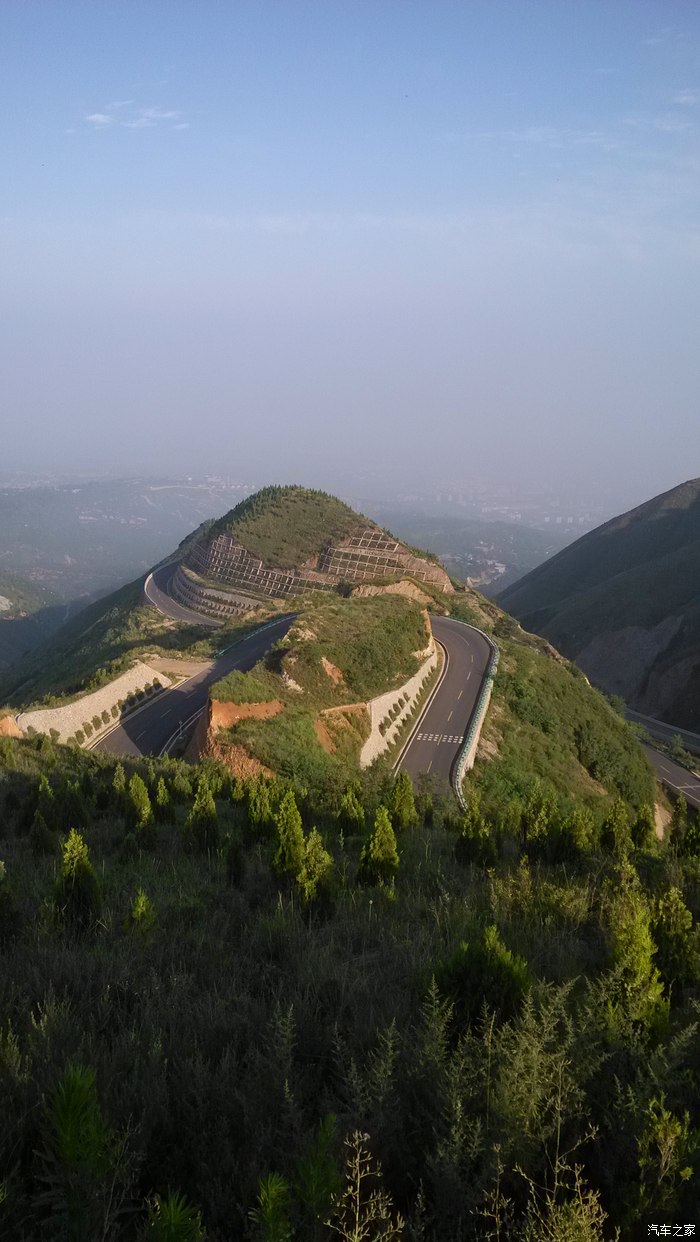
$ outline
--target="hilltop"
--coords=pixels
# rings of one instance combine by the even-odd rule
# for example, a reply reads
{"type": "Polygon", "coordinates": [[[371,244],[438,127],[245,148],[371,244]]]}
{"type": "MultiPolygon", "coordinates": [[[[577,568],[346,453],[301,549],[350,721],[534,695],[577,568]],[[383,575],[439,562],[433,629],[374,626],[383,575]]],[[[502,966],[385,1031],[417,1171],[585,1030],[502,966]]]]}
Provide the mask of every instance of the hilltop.
{"type": "Polygon", "coordinates": [[[319,554],[327,544],[361,532],[366,527],[376,525],[337,498],[323,491],[295,486],[266,486],[247,498],[212,524],[206,535],[212,540],[223,534],[229,535],[270,568],[297,569],[311,557],[319,554]]]}
{"type": "Polygon", "coordinates": [[[214,522],[206,520],[181,542],[172,560],[178,562],[170,589],[175,598],[204,620],[214,615],[223,627],[219,630],[165,616],[145,600],[142,580],[136,580],[87,608],[8,671],[0,684],[0,698],[22,706],[95,688],[126,669],[143,652],[172,653],[208,658],[243,634],[243,623],[258,622],[314,591],[333,595],[370,594],[389,585],[426,603],[436,592],[449,594],[454,591],[448,574],[430,554],[416,552],[333,496],[306,488],[289,486],[263,488],[214,522]]]}
{"type": "Polygon", "coordinates": [[[500,594],[499,603],[518,618],[526,628],[544,636],[583,669],[598,686],[623,697],[637,710],[694,730],[700,725],[700,479],[691,480],[612,520],[588,534],[500,594]]]}
{"type": "Polygon", "coordinates": [[[449,576],[434,557],[406,546],[389,533],[333,496],[323,492],[297,486],[265,487],[197,535],[182,558],[172,582],[172,593],[183,605],[218,615],[244,613],[262,599],[280,599],[310,591],[339,591],[360,583],[391,582],[406,576],[449,593],[452,589],[449,576]]]}

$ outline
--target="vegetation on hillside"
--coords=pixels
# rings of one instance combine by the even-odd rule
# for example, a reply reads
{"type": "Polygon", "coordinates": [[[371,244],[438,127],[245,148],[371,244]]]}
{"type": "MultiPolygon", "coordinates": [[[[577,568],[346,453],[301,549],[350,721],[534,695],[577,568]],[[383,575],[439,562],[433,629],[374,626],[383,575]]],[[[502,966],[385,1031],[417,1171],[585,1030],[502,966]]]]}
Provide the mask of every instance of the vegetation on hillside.
{"type": "Polygon", "coordinates": [[[318,714],[325,709],[363,702],[404,683],[417,671],[420,661],[415,654],[425,649],[429,640],[424,615],[414,602],[397,595],[344,598],[322,594],[308,597],[287,635],[248,673],[233,672],[212,687],[212,699],[242,703],[282,700],[284,711],[270,720],[245,719],[226,732],[227,736],[276,772],[313,781],[349,779],[357,767],[360,746],[369,728],[364,716],[343,715],[332,735],[333,754],[321,744],[317,730],[318,714]]]}
{"type": "Polygon", "coordinates": [[[42,1237],[141,1242],[148,1237],[260,1242],[364,1237],[456,1242],[467,1238],[561,1242],[637,1237],[649,1220],[693,1220],[700,1174],[696,1015],[700,992],[700,834],[679,805],[668,846],[659,846],[646,817],[629,804],[549,799],[546,816],[533,802],[511,826],[494,817],[476,776],[467,786],[468,814],[370,771],[358,784],[321,789],[265,780],[241,783],[212,763],[194,769],[175,761],[117,762],[50,744],[0,739],[0,939],[2,943],[0,1059],[0,1234],[20,1242],[42,1237]]]}
{"type": "Polygon", "coordinates": [[[512,803],[525,802],[536,782],[559,798],[593,805],[607,796],[618,796],[635,806],[654,801],[654,776],[633,730],[600,693],[591,688],[577,668],[539,650],[539,640],[521,630],[510,618],[503,617],[494,630],[502,654],[494,685],[492,705],[482,732],[484,750],[493,756],[477,766],[478,782],[488,807],[495,816],[504,814],[512,803]]]}
{"type": "Polygon", "coordinates": [[[498,601],[521,620],[525,627],[543,634],[572,660],[580,658],[583,666],[607,691],[623,694],[637,709],[692,729],[700,726],[698,708],[700,681],[700,480],[693,480],[599,527],[504,591],[498,601]],[[645,640],[645,635],[628,627],[649,631],[665,622],[668,630],[664,638],[645,640]],[[607,644],[587,651],[596,638],[607,644]]]}
{"type": "Polygon", "coordinates": [[[317,555],[330,542],[336,541],[374,524],[335,497],[322,491],[294,486],[268,486],[250,496],[212,525],[208,533],[210,539],[222,533],[230,533],[253,555],[260,558],[266,565],[284,569],[298,568],[311,557],[317,555]]]}
{"type": "Polygon", "coordinates": [[[143,580],[139,579],[84,610],[48,641],[7,672],[0,681],[0,699],[24,707],[39,703],[45,706],[53,706],[98,688],[129,668],[135,659],[149,653],[209,659],[260,623],[260,615],[254,622],[234,620],[222,628],[173,621],[151,606],[143,604],[143,580]]]}

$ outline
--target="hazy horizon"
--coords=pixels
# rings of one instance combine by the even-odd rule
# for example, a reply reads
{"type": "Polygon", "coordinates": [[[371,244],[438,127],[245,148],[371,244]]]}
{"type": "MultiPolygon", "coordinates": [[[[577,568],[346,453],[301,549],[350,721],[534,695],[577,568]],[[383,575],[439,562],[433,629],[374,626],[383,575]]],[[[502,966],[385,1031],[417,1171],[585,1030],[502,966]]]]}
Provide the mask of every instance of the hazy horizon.
{"type": "Polygon", "coordinates": [[[619,511],[700,473],[698,218],[700,83],[700,9],[680,3],[485,3],[308,3],[237,5],[26,3],[5,0],[0,61],[3,136],[9,169],[0,204],[3,401],[6,416],[2,471],[172,475],[208,473],[336,487],[344,480],[395,478],[451,486],[461,479],[599,495],[619,511]]]}

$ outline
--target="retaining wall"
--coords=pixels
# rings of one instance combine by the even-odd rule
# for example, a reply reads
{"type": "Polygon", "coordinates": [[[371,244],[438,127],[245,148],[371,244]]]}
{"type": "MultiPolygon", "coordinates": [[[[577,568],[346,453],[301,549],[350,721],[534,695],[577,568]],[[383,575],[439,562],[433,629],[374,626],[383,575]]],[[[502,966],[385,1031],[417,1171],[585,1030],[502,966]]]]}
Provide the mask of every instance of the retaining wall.
{"type": "Polygon", "coordinates": [[[401,686],[369,701],[367,705],[370,715],[371,728],[370,733],[360,752],[360,766],[364,768],[368,766],[394,743],[402,726],[410,715],[428,678],[438,662],[438,650],[433,638],[426,649],[429,653],[416,674],[401,686]],[[408,700],[403,705],[398,715],[382,735],[380,724],[386,720],[390,712],[402,697],[408,695],[408,700]]]}
{"type": "Polygon", "coordinates": [[[119,722],[120,716],[112,717],[111,710],[121,699],[125,700],[128,694],[143,689],[148,682],[153,683],[157,678],[166,687],[169,681],[165,674],[138,660],[132,668],[96,691],[83,696],[71,703],[55,708],[39,709],[23,713],[16,717],[17,723],[24,733],[32,726],[38,733],[49,734],[52,728],[59,732],[59,741],[66,742],[87,721],[92,725],[93,716],[101,716],[102,711],[107,711],[110,716],[109,722],[93,732],[90,741],[119,722]]]}

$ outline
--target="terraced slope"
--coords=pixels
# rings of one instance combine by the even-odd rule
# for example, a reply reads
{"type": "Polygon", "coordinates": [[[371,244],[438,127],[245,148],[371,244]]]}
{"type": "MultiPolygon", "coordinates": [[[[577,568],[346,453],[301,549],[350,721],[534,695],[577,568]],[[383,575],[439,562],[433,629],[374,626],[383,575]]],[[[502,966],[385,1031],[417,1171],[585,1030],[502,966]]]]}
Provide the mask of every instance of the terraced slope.
{"type": "Polygon", "coordinates": [[[173,592],[180,601],[203,611],[224,609],[226,601],[210,592],[226,590],[232,593],[231,610],[245,612],[250,598],[282,598],[310,590],[335,590],[344,584],[386,581],[407,575],[449,593],[451,587],[448,575],[436,561],[401,544],[396,538],[331,495],[299,487],[269,487],[248,498],[194,541],[173,583],[173,592]]]}
{"type": "Polygon", "coordinates": [[[614,519],[590,533],[504,591],[498,602],[521,621],[524,627],[541,634],[578,663],[596,684],[625,698],[637,710],[695,730],[700,724],[700,479],[691,480],[614,519]]]}

